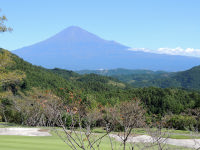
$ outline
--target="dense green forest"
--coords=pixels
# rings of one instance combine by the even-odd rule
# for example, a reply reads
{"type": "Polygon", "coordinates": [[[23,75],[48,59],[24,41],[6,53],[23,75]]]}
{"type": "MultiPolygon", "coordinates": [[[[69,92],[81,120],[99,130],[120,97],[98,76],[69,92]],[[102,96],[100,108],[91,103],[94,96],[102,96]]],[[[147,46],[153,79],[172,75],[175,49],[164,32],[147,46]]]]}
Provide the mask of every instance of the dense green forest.
{"type": "MultiPolygon", "coordinates": [[[[188,109],[194,109],[200,107],[200,93],[197,91],[178,89],[180,88],[162,88],[156,87],[134,88],[128,84],[120,81],[112,77],[103,76],[95,74],[89,74],[81,75],[74,72],[57,68],[53,69],[46,69],[42,67],[36,66],[29,63],[5,50],[1,49],[0,54],[9,53],[9,57],[12,62],[12,65],[6,66],[3,71],[7,73],[17,71],[24,75],[19,82],[10,81],[5,83],[1,85],[0,93],[3,93],[0,99],[1,109],[4,109],[4,114],[0,114],[0,119],[5,121],[4,115],[10,115],[14,116],[10,109],[13,104],[13,97],[21,98],[23,101],[27,101],[32,94],[32,97],[38,94],[34,89],[41,91],[50,91],[59,97],[68,99],[62,95],[70,95],[70,93],[73,93],[95,105],[100,104],[104,106],[107,105],[113,105],[122,101],[130,101],[134,99],[139,98],[150,116],[154,114],[156,115],[163,116],[169,114],[178,114],[182,113],[188,109]]],[[[191,69],[192,73],[189,71],[177,73],[177,74],[172,76],[174,80],[183,82],[189,82],[184,78],[180,78],[183,76],[189,76],[193,77],[193,73],[195,73],[196,82],[192,80],[191,85],[196,83],[199,76],[197,75],[200,67],[196,67],[191,69]]],[[[160,73],[156,73],[159,79],[161,80],[165,73],[161,71],[160,73]]],[[[138,74],[138,78],[144,78],[142,74],[138,74]]]]}
{"type": "MultiPolygon", "coordinates": [[[[129,100],[133,98],[140,98],[148,109],[150,113],[161,114],[169,113],[170,112],[178,114],[184,111],[185,109],[190,108],[200,107],[200,95],[198,92],[179,89],[177,88],[160,88],[156,87],[136,88],[132,88],[131,86],[121,83],[118,81],[109,77],[102,76],[93,74],[89,74],[81,75],[76,74],[75,77],[79,76],[76,81],[78,81],[81,86],[82,83],[82,85],[88,93],[89,92],[94,93],[99,98],[96,100],[103,104],[109,103],[113,102],[112,98],[115,98],[115,100],[122,101],[129,100]],[[123,84],[123,86],[108,86],[109,80],[112,80],[112,82],[119,83],[115,85],[119,85],[123,84]],[[107,83],[107,86],[105,87],[105,83],[107,83]]],[[[59,74],[62,74],[63,77],[68,75],[68,71],[66,71],[59,69],[53,71],[59,74]]]]}

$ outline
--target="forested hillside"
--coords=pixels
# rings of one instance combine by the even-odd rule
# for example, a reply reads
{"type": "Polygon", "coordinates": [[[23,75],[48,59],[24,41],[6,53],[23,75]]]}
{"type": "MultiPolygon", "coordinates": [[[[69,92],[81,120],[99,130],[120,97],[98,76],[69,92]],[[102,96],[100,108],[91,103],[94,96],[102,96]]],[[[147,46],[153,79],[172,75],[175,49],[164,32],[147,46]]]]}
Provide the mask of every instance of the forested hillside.
{"type": "MultiPolygon", "coordinates": [[[[196,66],[188,70],[179,72],[173,73],[166,77],[159,78],[151,80],[149,82],[150,85],[153,86],[164,88],[171,87],[180,87],[186,89],[192,89],[199,90],[200,88],[200,66],[196,66]]],[[[145,84],[142,85],[145,86],[145,84]]]]}
{"type": "MultiPolygon", "coordinates": [[[[164,89],[156,87],[137,88],[133,88],[127,85],[126,88],[117,88],[117,89],[100,86],[100,85],[104,85],[105,86],[105,83],[110,83],[106,81],[109,79],[113,79],[104,76],[96,75],[92,73],[93,74],[85,74],[84,76],[76,74],[76,77],[80,76],[78,77],[76,81],[83,84],[84,88],[87,89],[92,89],[91,92],[95,93],[99,97],[98,101],[104,104],[107,102],[111,103],[114,97],[116,101],[122,101],[129,100],[136,97],[141,99],[144,103],[145,107],[147,107],[150,113],[159,114],[165,114],[171,112],[177,114],[178,114],[188,108],[192,108],[199,107],[200,105],[200,95],[198,92],[192,91],[188,91],[180,89],[174,88],[164,88],[164,89]],[[99,91],[95,92],[95,87],[100,87],[101,91],[99,91]],[[103,101],[107,99],[109,101],[103,101]],[[98,83],[100,84],[95,84],[98,83]]],[[[54,69],[53,71],[64,76],[62,77],[67,76],[67,80],[69,77],[69,71],[58,69],[54,69]]],[[[166,74],[169,75],[169,73],[161,72],[157,73],[157,77],[160,78],[166,74]]],[[[116,80],[114,81],[119,84],[116,85],[124,85],[120,87],[123,87],[127,84],[120,83],[120,82],[116,80]]],[[[139,74],[138,72],[137,76],[143,78],[144,78],[143,74],[139,74]]],[[[71,70],[70,73],[71,75],[71,70]]],[[[121,86],[116,86],[119,87],[121,86]]]]}
{"type": "MultiPolygon", "coordinates": [[[[67,102],[69,100],[69,96],[81,97],[81,98],[89,103],[94,106],[103,105],[113,105],[122,101],[128,101],[136,98],[140,98],[149,115],[153,114],[164,115],[169,113],[178,114],[190,108],[195,108],[200,107],[200,93],[193,91],[188,91],[180,89],[172,88],[164,88],[166,89],[152,87],[144,88],[134,88],[125,83],[111,77],[109,77],[93,74],[80,75],[72,71],[64,70],[56,68],[51,70],[36,66],[29,63],[5,50],[1,49],[0,53],[1,57],[6,56],[6,60],[10,60],[10,64],[5,66],[3,70],[1,67],[1,90],[0,88],[1,97],[0,99],[1,109],[3,109],[4,114],[0,114],[1,118],[5,121],[5,118],[2,116],[9,116],[10,120],[14,120],[15,114],[13,111],[11,106],[15,103],[16,99],[20,99],[22,101],[27,101],[37,96],[37,99],[44,98],[46,94],[44,94],[48,91],[63,99],[67,102]],[[7,77],[9,73],[12,74],[9,81],[5,81],[3,77],[7,77]],[[11,116],[11,109],[13,114],[11,116]]],[[[194,73],[198,73],[198,67],[193,69],[194,73]]],[[[181,79],[180,77],[177,79],[173,76],[175,80],[181,79]]],[[[161,73],[157,76],[165,75],[161,73]]],[[[181,72],[180,75],[181,75],[185,72],[181,72]]]]}

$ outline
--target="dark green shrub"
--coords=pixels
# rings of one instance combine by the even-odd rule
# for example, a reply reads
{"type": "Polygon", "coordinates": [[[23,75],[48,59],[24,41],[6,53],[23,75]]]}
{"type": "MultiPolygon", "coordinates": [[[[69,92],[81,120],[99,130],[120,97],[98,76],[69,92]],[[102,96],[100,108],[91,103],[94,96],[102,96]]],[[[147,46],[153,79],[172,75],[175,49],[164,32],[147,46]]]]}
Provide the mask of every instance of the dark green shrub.
{"type": "Polygon", "coordinates": [[[197,125],[197,121],[194,117],[190,116],[182,115],[175,115],[171,117],[167,122],[167,126],[169,126],[175,129],[182,130],[188,129],[190,130],[195,126],[197,125]]]}

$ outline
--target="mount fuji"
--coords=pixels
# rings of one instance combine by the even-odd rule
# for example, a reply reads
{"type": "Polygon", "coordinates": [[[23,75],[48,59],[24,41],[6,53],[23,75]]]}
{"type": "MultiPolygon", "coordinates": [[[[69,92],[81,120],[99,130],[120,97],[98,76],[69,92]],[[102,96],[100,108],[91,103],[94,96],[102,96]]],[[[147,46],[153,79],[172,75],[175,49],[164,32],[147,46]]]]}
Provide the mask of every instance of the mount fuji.
{"type": "Polygon", "coordinates": [[[108,69],[119,68],[136,69],[160,70],[171,71],[176,71],[185,70],[200,64],[200,58],[192,57],[171,55],[161,54],[157,54],[139,51],[131,51],[127,49],[131,48],[116,42],[112,41],[105,40],[85,30],[75,26],[71,26],[58,33],[50,38],[30,46],[25,47],[12,51],[15,54],[21,57],[25,60],[30,62],[33,64],[42,66],[48,68],[60,68],[72,70],[81,70],[88,69],[92,70],[101,69],[108,69]]]}

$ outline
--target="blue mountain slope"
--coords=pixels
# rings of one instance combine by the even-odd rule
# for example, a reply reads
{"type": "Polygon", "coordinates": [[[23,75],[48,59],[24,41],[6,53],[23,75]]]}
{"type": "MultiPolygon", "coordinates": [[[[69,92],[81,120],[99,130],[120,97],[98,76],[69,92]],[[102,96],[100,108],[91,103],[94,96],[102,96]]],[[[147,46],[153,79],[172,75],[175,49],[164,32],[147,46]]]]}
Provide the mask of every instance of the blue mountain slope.
{"type": "Polygon", "coordinates": [[[22,48],[14,51],[13,52],[24,59],[34,64],[43,66],[49,68],[59,67],[60,68],[73,70],[94,69],[110,69],[117,68],[138,69],[161,70],[170,71],[174,71],[185,70],[192,67],[200,64],[200,59],[198,58],[179,56],[165,55],[157,54],[142,52],[137,52],[129,51],[127,46],[122,45],[113,41],[108,41],[101,38],[78,27],[73,26],[68,28],[67,28],[54,36],[46,40],[27,47],[22,48]]]}

